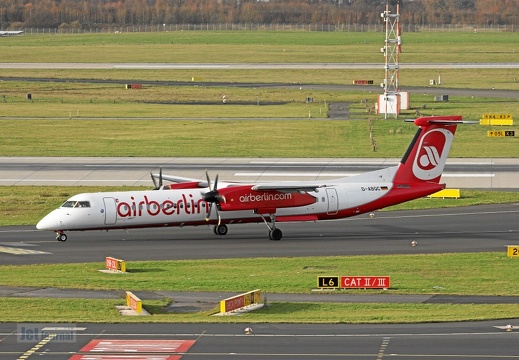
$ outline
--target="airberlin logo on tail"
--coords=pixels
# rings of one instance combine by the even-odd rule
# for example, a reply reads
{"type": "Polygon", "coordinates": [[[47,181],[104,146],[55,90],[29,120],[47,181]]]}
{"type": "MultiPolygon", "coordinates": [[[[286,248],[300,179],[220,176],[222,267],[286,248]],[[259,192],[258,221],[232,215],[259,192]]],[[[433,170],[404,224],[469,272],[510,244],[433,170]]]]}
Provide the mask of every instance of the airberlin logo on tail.
{"type": "Polygon", "coordinates": [[[440,156],[437,149],[435,147],[431,146],[424,146],[423,149],[426,153],[420,157],[419,160],[421,166],[425,169],[429,167],[435,167],[439,165],[440,161],[440,156]]]}
{"type": "Polygon", "coordinates": [[[421,138],[418,148],[418,152],[414,160],[413,167],[413,173],[418,179],[425,180],[431,180],[436,178],[442,174],[447,157],[453,140],[454,136],[450,131],[444,128],[437,128],[429,131],[421,138]]]}

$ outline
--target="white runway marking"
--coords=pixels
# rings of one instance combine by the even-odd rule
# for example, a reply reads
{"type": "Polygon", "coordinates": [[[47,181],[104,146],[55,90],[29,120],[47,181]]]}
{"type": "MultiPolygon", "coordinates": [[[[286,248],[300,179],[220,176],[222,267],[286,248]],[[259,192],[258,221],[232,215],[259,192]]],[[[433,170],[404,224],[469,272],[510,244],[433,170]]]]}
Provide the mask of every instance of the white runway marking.
{"type": "Polygon", "coordinates": [[[28,249],[6,246],[0,246],[0,253],[7,253],[17,255],[36,255],[47,254],[51,254],[50,252],[46,252],[28,249]]]}

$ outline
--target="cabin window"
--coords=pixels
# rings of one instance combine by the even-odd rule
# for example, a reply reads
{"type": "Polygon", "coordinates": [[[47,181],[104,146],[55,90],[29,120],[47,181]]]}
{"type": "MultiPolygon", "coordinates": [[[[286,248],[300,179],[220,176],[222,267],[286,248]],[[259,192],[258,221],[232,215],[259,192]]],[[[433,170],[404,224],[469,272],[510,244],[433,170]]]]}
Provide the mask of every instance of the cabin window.
{"type": "Polygon", "coordinates": [[[62,205],[62,207],[69,208],[89,208],[90,206],[90,202],[88,201],[69,201],[71,200],[67,201],[62,205]]]}

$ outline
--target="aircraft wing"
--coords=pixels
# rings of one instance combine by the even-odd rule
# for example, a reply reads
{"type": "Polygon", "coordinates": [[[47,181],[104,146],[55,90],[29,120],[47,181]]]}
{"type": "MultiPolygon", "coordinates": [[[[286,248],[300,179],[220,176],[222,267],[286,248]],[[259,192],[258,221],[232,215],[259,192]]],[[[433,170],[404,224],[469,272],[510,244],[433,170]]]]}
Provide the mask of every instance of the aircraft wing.
{"type": "MultiPolygon", "coordinates": [[[[319,188],[327,187],[329,185],[323,184],[312,183],[304,182],[287,182],[285,183],[280,183],[264,184],[252,185],[250,190],[265,191],[274,190],[286,192],[307,192],[311,191],[318,192],[319,188]]],[[[181,184],[184,183],[198,183],[198,187],[205,188],[209,186],[206,180],[203,180],[185,177],[169,175],[162,175],[162,179],[172,182],[181,184]]],[[[230,183],[226,182],[230,187],[244,185],[241,183],[230,183]]],[[[161,175],[159,174],[152,174],[150,175],[156,179],[159,179],[161,175]]]]}
{"type": "Polygon", "coordinates": [[[261,184],[252,186],[252,190],[262,191],[275,190],[283,192],[307,192],[311,191],[318,192],[319,188],[327,187],[329,185],[321,184],[315,184],[303,182],[299,183],[295,182],[294,183],[278,184],[261,184]]]}
{"type": "Polygon", "coordinates": [[[198,187],[203,188],[208,187],[207,181],[203,180],[185,177],[168,175],[155,174],[151,174],[152,177],[158,180],[161,176],[163,180],[165,180],[176,183],[191,183],[198,182],[198,187]]]}

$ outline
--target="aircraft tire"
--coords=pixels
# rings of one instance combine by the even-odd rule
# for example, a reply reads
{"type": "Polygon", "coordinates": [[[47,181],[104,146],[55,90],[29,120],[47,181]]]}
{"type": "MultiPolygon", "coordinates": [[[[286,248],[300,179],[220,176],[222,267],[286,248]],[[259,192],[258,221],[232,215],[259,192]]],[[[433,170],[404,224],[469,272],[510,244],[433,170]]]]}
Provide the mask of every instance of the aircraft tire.
{"type": "Polygon", "coordinates": [[[226,235],[228,231],[228,227],[224,224],[219,225],[215,226],[214,231],[216,235],[220,235],[221,236],[226,235]]]}
{"type": "Polygon", "coordinates": [[[61,242],[65,242],[67,239],[67,235],[63,233],[61,233],[56,236],[56,239],[61,242]]]}
{"type": "Polygon", "coordinates": [[[275,228],[270,231],[269,232],[269,236],[270,240],[277,241],[281,240],[282,236],[282,232],[280,229],[276,228],[275,228]]]}

